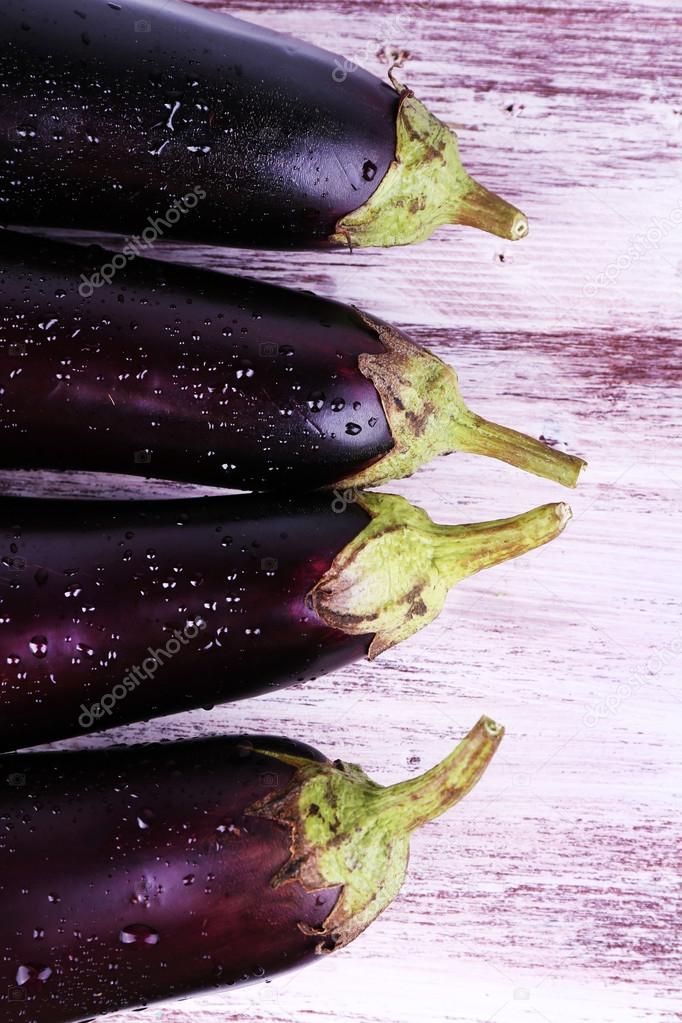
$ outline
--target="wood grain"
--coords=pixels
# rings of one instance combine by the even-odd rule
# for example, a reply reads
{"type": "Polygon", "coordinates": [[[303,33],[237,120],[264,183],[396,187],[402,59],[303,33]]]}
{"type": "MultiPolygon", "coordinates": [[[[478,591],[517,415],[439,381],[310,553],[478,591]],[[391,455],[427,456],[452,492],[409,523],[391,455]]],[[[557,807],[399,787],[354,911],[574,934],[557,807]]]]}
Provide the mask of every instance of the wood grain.
{"type": "MultiPolygon", "coordinates": [[[[144,1018],[179,1023],[230,1019],[268,1023],[526,1023],[663,1023],[682,1019],[681,772],[679,679],[682,660],[679,521],[682,304],[681,230],[674,210],[682,210],[682,14],[675,0],[612,3],[496,0],[402,4],[378,0],[315,0],[304,5],[243,2],[211,5],[324,45],[384,74],[387,48],[410,51],[401,76],[432,109],[459,132],[464,161],[474,176],[520,205],[532,220],[530,237],[516,246],[464,229],[442,229],[429,244],[382,253],[268,254],[159,246],[159,254],[301,287],[357,303],[409,330],[458,368],[464,393],[475,410],[582,453],[591,465],[572,501],[575,517],[562,538],[547,548],[459,585],[438,622],[375,662],[267,698],[118,731],[91,743],[248,730],[276,731],[315,743],[328,753],[358,762],[383,783],[400,779],[438,760],[483,711],[506,723],[507,735],[494,765],[474,793],[456,810],[414,837],[409,876],[399,900],[353,946],[310,969],[264,984],[146,1011],[144,1018]]],[[[497,517],[567,496],[555,486],[473,457],[451,455],[394,488],[447,522],[497,517]]],[[[2,488],[58,492],[66,481],[25,477],[2,488]]],[[[177,492],[177,488],[147,486],[145,494],[177,492]]]]}

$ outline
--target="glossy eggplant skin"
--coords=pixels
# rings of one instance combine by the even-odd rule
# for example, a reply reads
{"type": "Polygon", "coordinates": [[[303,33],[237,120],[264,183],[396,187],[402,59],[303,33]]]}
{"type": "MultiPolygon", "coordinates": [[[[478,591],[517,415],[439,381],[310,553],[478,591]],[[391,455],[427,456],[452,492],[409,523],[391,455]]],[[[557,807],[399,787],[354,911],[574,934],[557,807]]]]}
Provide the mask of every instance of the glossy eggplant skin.
{"type": "Polygon", "coordinates": [[[376,334],[350,307],[311,295],[212,272],[141,259],[130,262],[111,283],[82,298],[78,286],[112,256],[99,248],[70,246],[0,230],[0,468],[86,470],[149,476],[248,490],[286,489],[306,490],[333,483],[381,458],[394,444],[380,395],[358,367],[358,355],[386,351],[376,334]]]}
{"type": "Polygon", "coordinates": [[[2,35],[0,46],[0,223],[89,228],[136,234],[199,186],[206,195],[168,231],[173,237],[266,248],[313,247],[324,244],[343,215],[359,208],[373,195],[395,156],[398,95],[394,89],[359,67],[346,72],[343,58],[256,25],[173,0],[121,0],[120,4],[99,0],[0,0],[2,35]]]}
{"type": "Polygon", "coordinates": [[[337,554],[367,526],[370,515],[355,503],[335,512],[330,494],[302,498],[246,496],[149,502],[80,502],[4,498],[0,506],[0,750],[15,749],[183,710],[236,700],[314,678],[366,655],[372,636],[353,636],[329,626],[306,604],[306,596],[327,570],[337,554]]]}
{"type": "Polygon", "coordinates": [[[289,835],[282,825],[245,812],[260,800],[287,787],[295,769],[255,747],[320,761],[326,759],[310,747],[286,740],[260,736],[218,738],[178,743],[62,753],[16,754],[0,758],[0,817],[12,826],[0,829],[0,895],[4,924],[0,932],[0,983],[5,1008],[1,1019],[18,1023],[71,1023],[104,1013],[272,975],[312,959],[319,940],[314,931],[332,910],[340,892],[333,887],[310,893],[295,878],[274,888],[271,881],[290,856],[289,835]]]}

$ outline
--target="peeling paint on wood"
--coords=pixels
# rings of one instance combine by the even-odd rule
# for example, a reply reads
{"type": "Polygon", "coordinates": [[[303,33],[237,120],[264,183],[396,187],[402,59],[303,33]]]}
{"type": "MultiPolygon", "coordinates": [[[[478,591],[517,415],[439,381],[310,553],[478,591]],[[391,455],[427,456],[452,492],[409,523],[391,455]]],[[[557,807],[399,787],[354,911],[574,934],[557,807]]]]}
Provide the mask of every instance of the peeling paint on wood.
{"type": "MultiPolygon", "coordinates": [[[[384,253],[272,254],[158,246],[163,256],[256,276],[354,302],[404,328],[458,368],[464,396],[475,410],[587,456],[590,467],[571,501],[576,517],[556,544],[458,586],[439,621],[378,660],[302,687],[242,704],[125,729],[92,743],[246,730],[284,733],[361,764],[381,782],[392,782],[437,761],[483,711],[505,723],[508,737],[481,785],[458,809],[414,837],[409,877],[396,904],[352,946],[309,969],[272,982],[147,1011],[143,1018],[178,1023],[238,1020],[253,1023],[538,1023],[665,1023],[682,1019],[682,839],[679,681],[682,667],[679,518],[682,306],[682,14],[675,0],[592,2],[493,0],[402,4],[383,0],[315,0],[305,4],[207,3],[341,52],[382,74],[391,49],[410,51],[401,78],[460,135],[463,159],[473,175],[520,206],[532,220],[529,238],[516,246],[464,229],[442,229],[429,244],[384,253]]],[[[426,506],[433,517],[455,522],[507,515],[566,494],[500,464],[459,455],[440,460],[393,489],[426,506]]],[[[65,480],[23,476],[23,492],[64,492],[65,480]]],[[[102,493],[106,484],[81,479],[83,493],[102,493]]],[[[177,493],[179,488],[148,484],[143,493],[177,493]]],[[[140,482],[129,482],[123,493],[140,493],[140,482]]],[[[123,1013],[117,1023],[134,1023],[138,1015],[123,1013]]]]}

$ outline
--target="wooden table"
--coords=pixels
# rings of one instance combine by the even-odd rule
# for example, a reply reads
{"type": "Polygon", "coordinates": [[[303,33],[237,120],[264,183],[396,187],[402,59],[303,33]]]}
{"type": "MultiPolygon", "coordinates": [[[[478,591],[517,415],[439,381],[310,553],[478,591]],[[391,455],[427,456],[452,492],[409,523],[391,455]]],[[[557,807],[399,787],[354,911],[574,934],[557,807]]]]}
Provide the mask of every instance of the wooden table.
{"type": "MultiPolygon", "coordinates": [[[[541,1023],[662,1023],[682,1019],[681,774],[679,685],[682,651],[679,519],[682,304],[682,8],[673,0],[606,2],[491,0],[402,4],[379,0],[316,0],[302,5],[243,2],[237,5],[206,3],[334,49],[383,75],[391,49],[410,51],[401,76],[436,114],[458,130],[465,165],[481,181],[516,202],[531,218],[531,234],[516,245],[465,229],[445,228],[426,245],[384,252],[281,255],[159,246],[158,254],[293,285],[356,303],[396,323],[458,367],[464,395],[477,411],[583,454],[591,464],[572,501],[575,519],[555,544],[459,585],[438,622],[380,660],[268,698],[119,731],[91,743],[253,730],[285,733],[357,763],[384,784],[416,773],[443,756],[483,711],[505,723],[508,736],[483,782],[459,808],[414,836],[409,876],[397,902],[352,946],[310,968],[272,982],[147,1011],[143,1019],[195,1023],[241,1020],[257,1023],[541,1023]]],[[[556,486],[473,456],[450,456],[394,488],[447,522],[499,517],[568,496],[556,486]]],[[[141,1017],[123,1013],[118,1023],[134,1023],[141,1017]]]]}

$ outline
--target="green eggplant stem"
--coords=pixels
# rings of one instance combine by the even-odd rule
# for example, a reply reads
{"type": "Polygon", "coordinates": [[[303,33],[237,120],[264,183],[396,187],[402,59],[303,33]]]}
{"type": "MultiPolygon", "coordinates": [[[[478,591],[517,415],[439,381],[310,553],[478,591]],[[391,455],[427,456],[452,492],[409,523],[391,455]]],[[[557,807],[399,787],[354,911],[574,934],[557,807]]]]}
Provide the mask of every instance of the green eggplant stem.
{"type": "Polygon", "coordinates": [[[371,516],[370,522],[336,557],[328,570],[307,595],[307,604],[331,627],[354,635],[373,635],[368,654],[370,659],[411,636],[438,616],[450,589],[459,581],[481,570],[518,556],[552,540],[561,533],[571,516],[570,507],[564,503],[548,504],[510,518],[466,525],[444,525],[436,523],[421,509],[398,496],[384,493],[366,492],[357,495],[356,500],[371,516]]]}
{"type": "Polygon", "coordinates": [[[525,215],[513,205],[475,181],[463,167],[460,157],[457,136],[391,75],[391,82],[400,96],[396,125],[396,156],[375,192],[362,206],[339,219],[329,240],[332,244],[353,247],[364,246],[384,247],[425,241],[440,225],[461,224],[477,228],[512,241],[520,240],[528,234],[528,221],[525,215]]]}
{"type": "Polygon", "coordinates": [[[505,462],[515,467],[570,487],[575,487],[586,464],[582,458],[555,449],[543,442],[523,433],[487,420],[463,406],[451,421],[450,442],[453,450],[492,457],[505,462]]]}
{"type": "Polygon", "coordinates": [[[572,514],[569,506],[563,502],[547,504],[509,518],[465,525],[435,525],[433,536],[433,560],[449,588],[466,577],[526,553],[552,540],[562,531],[572,514]]]}
{"type": "Polygon", "coordinates": [[[488,717],[483,716],[452,752],[440,763],[422,775],[379,790],[374,801],[374,812],[389,828],[395,834],[406,834],[443,814],[467,794],[479,780],[490,762],[504,734],[504,729],[488,717]]]}
{"type": "Polygon", "coordinates": [[[375,332],[384,347],[385,352],[360,354],[358,361],[360,370],[374,385],[380,397],[394,441],[393,448],[377,460],[341,480],[336,486],[371,487],[410,475],[435,457],[458,451],[474,453],[491,457],[573,488],[585,464],[582,458],[554,449],[536,438],[486,420],[469,409],[462,397],[456,372],[433,353],[417,345],[396,328],[357,309],[357,314],[363,323],[375,332]]]}
{"type": "Polygon", "coordinates": [[[513,241],[522,239],[530,232],[527,216],[500,196],[489,190],[473,179],[469,177],[460,198],[453,207],[450,223],[474,227],[502,238],[513,241]]]}
{"type": "Polygon", "coordinates": [[[470,791],[488,766],[505,732],[488,717],[482,717],[448,757],[422,776],[384,788],[372,780],[358,766],[337,761],[318,762],[280,752],[269,753],[266,747],[259,751],[296,767],[292,782],[284,790],[271,794],[250,809],[250,814],[272,820],[290,833],[290,856],[270,883],[275,887],[296,881],[308,893],[331,887],[340,888],[337,902],[322,926],[315,929],[320,954],[348,944],[378,916],[397,895],[405,876],[409,854],[409,838],[414,829],[444,813],[470,791]]]}

